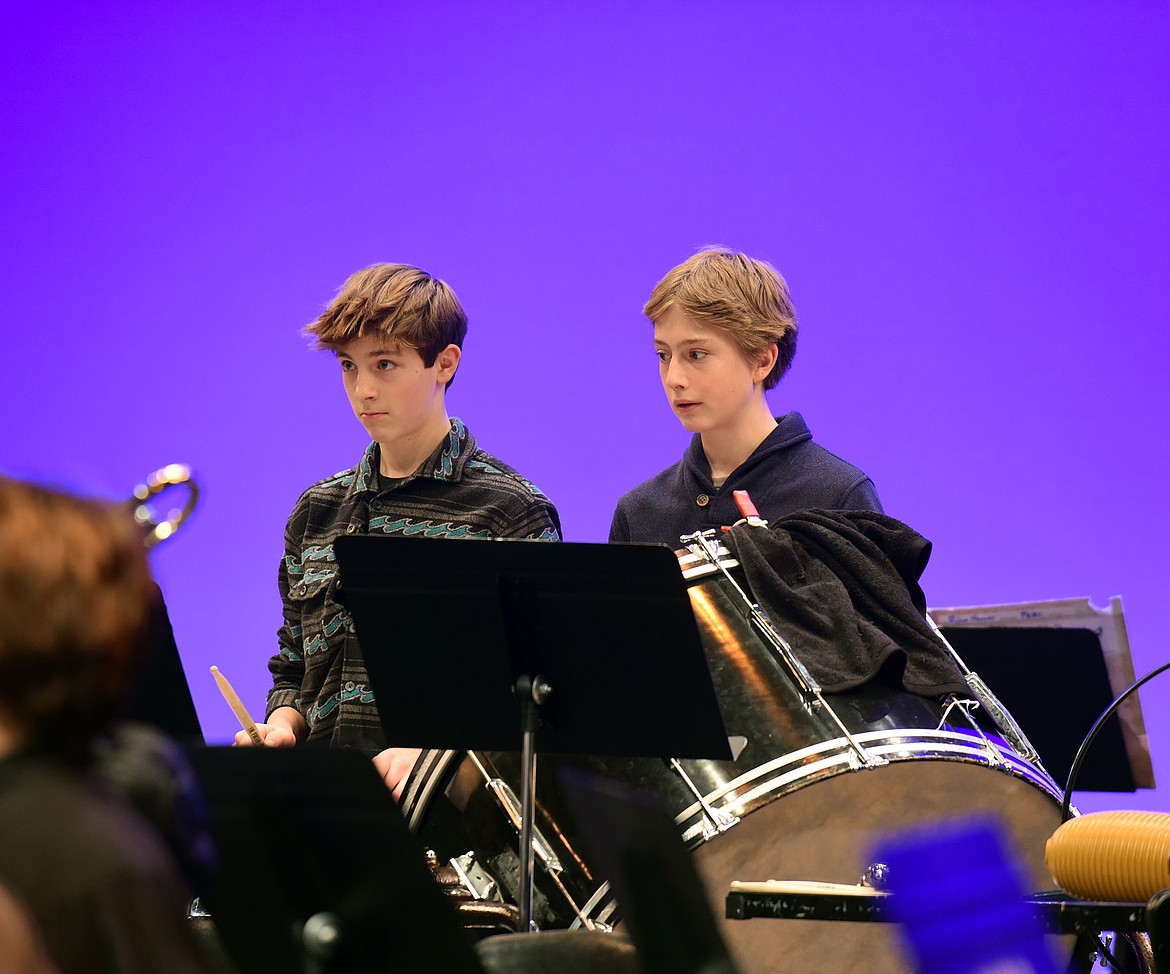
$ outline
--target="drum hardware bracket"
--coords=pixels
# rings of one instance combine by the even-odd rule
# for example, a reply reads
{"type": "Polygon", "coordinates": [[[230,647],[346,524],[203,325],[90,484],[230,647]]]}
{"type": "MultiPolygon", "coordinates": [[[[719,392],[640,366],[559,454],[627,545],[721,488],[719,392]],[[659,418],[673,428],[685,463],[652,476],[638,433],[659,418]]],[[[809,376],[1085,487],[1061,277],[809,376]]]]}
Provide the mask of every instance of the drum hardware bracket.
{"type": "Polygon", "coordinates": [[[982,703],[978,700],[962,700],[951,695],[948,699],[948,703],[941,720],[936,730],[942,730],[952,711],[957,710],[963,714],[971,728],[980,739],[984,750],[988,757],[989,767],[1002,768],[1006,763],[999,751],[988,738],[973,716],[973,711],[979,708],[982,703]]]}
{"type": "Polygon", "coordinates": [[[740,817],[721,809],[715,808],[700,791],[682,766],[677,758],[670,758],[668,763],[695,797],[704,813],[704,819],[701,829],[702,839],[706,841],[715,835],[725,832],[740,822],[740,817]]]}
{"type": "Polygon", "coordinates": [[[500,902],[503,898],[497,883],[480,865],[476,859],[473,850],[452,859],[448,862],[459,877],[463,886],[475,900],[484,901],[500,902]]]}
{"type": "Polygon", "coordinates": [[[952,711],[959,710],[966,719],[966,723],[974,730],[979,731],[977,723],[972,715],[975,710],[979,709],[980,705],[979,700],[963,699],[949,694],[946,700],[946,707],[935,729],[941,732],[950,722],[952,711]]]}
{"type": "MultiPolygon", "coordinates": [[[[486,786],[494,795],[498,803],[518,831],[521,826],[521,813],[519,800],[508,783],[500,778],[488,778],[486,786]]],[[[548,872],[555,875],[563,872],[563,866],[551,846],[538,828],[533,827],[532,848],[548,872]]]]}
{"type": "Polygon", "coordinates": [[[982,705],[1005,738],[1022,758],[1034,764],[1047,774],[1038,753],[1022,729],[993,692],[977,673],[969,669],[958,653],[946,638],[928,611],[925,618],[928,624],[938,638],[950,653],[962,672],[966,683],[975,697],[982,705]]]}
{"type": "MultiPolygon", "coordinates": [[[[563,865],[538,827],[533,826],[531,847],[552,881],[558,888],[578,918],[587,929],[602,929],[603,925],[592,922],[581,910],[562,881],[563,865]]],[[[501,778],[491,776],[485,767],[472,752],[467,752],[485,779],[485,787],[491,792],[519,835],[522,836],[520,802],[509,784],[501,778]]]]}

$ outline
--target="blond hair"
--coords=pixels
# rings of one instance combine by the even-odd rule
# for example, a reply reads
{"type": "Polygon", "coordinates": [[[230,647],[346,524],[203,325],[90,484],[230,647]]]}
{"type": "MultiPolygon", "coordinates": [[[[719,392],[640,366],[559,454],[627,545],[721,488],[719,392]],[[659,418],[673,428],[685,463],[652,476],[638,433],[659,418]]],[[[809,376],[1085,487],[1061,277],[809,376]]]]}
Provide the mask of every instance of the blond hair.
{"type": "Polygon", "coordinates": [[[750,362],[774,343],[779,351],[776,363],[764,381],[764,389],[772,389],[787,371],[795,355],[798,330],[797,318],[786,281],[770,264],[724,248],[706,248],[673,268],[658,282],[642,311],[654,323],[672,306],[691,317],[727,333],[750,362]]]}
{"type": "Polygon", "coordinates": [[[351,341],[375,334],[415,349],[427,368],[433,366],[437,355],[450,344],[461,347],[467,331],[467,316],[455,293],[445,282],[412,265],[381,263],[363,269],[350,276],[324,312],[303,330],[315,340],[316,348],[334,350],[351,341]]]}

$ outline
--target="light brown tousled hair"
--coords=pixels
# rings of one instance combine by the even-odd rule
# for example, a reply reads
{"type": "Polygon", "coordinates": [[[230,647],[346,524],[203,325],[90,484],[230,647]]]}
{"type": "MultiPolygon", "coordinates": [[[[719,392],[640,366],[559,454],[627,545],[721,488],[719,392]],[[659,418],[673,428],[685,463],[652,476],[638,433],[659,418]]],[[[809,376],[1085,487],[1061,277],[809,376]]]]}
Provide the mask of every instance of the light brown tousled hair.
{"type": "Polygon", "coordinates": [[[700,251],[669,271],[655,287],[642,311],[653,323],[671,307],[676,307],[688,316],[727,333],[749,361],[753,361],[773,343],[778,349],[777,361],[763,382],[764,389],[772,389],[789,369],[796,351],[798,324],[788,287],[784,279],[770,264],[724,248],[709,248],[700,251]]]}
{"type": "Polygon", "coordinates": [[[35,742],[65,752],[81,752],[116,713],[146,648],[151,602],[155,598],[142,533],[125,507],[76,497],[35,485],[0,477],[0,706],[11,723],[35,742]]]}
{"type": "Polygon", "coordinates": [[[428,369],[433,366],[437,355],[450,344],[461,347],[467,333],[467,316],[455,293],[445,282],[412,265],[381,263],[363,269],[350,276],[324,312],[303,330],[315,340],[315,348],[334,351],[348,342],[375,334],[415,349],[428,369]]]}

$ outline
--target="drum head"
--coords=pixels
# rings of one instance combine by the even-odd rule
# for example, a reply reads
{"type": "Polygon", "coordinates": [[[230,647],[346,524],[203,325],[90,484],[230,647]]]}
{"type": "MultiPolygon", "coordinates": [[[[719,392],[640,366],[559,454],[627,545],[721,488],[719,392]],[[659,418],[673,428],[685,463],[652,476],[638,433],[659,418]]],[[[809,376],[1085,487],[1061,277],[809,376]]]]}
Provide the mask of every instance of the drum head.
{"type": "MultiPolygon", "coordinates": [[[[881,837],[961,817],[981,815],[998,821],[1020,860],[1021,868],[1036,892],[1054,887],[1043,861],[1044,843],[1059,824],[1060,809],[1054,798],[1025,780],[979,765],[953,761],[914,760],[838,775],[790,793],[747,816],[727,832],[700,845],[693,853],[716,916],[723,917],[725,899],[731,881],[797,880],[855,884],[872,861],[871,852],[881,837]]],[[[890,923],[821,921],[794,919],[723,920],[723,934],[742,974],[803,974],[812,970],[855,974],[909,974],[896,927],[890,923]]],[[[1053,938],[1053,949],[1067,958],[1072,950],[1066,939],[1053,938]]]]}

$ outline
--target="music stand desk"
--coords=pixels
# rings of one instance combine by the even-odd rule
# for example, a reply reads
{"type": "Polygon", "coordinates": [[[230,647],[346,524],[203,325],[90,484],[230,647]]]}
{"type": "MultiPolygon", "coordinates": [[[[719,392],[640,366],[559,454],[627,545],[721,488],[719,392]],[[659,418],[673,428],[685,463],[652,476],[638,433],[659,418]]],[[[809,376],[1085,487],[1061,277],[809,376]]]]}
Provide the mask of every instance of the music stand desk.
{"type": "Polygon", "coordinates": [[[334,541],[347,609],[352,613],[387,739],[394,745],[453,750],[521,751],[522,707],[514,691],[519,677],[539,677],[552,688],[540,707],[539,748],[540,752],[621,756],[731,759],[731,752],[687,591],[674,553],[664,545],[615,545],[566,542],[431,540],[390,536],[347,536],[334,541]]]}
{"type": "Polygon", "coordinates": [[[520,931],[530,930],[533,898],[533,831],[537,753],[731,759],[731,751],[689,598],[675,554],[666,546],[494,541],[365,536],[338,537],[334,543],[346,604],[352,613],[387,740],[395,745],[450,750],[521,751],[520,812],[520,931]]]}

